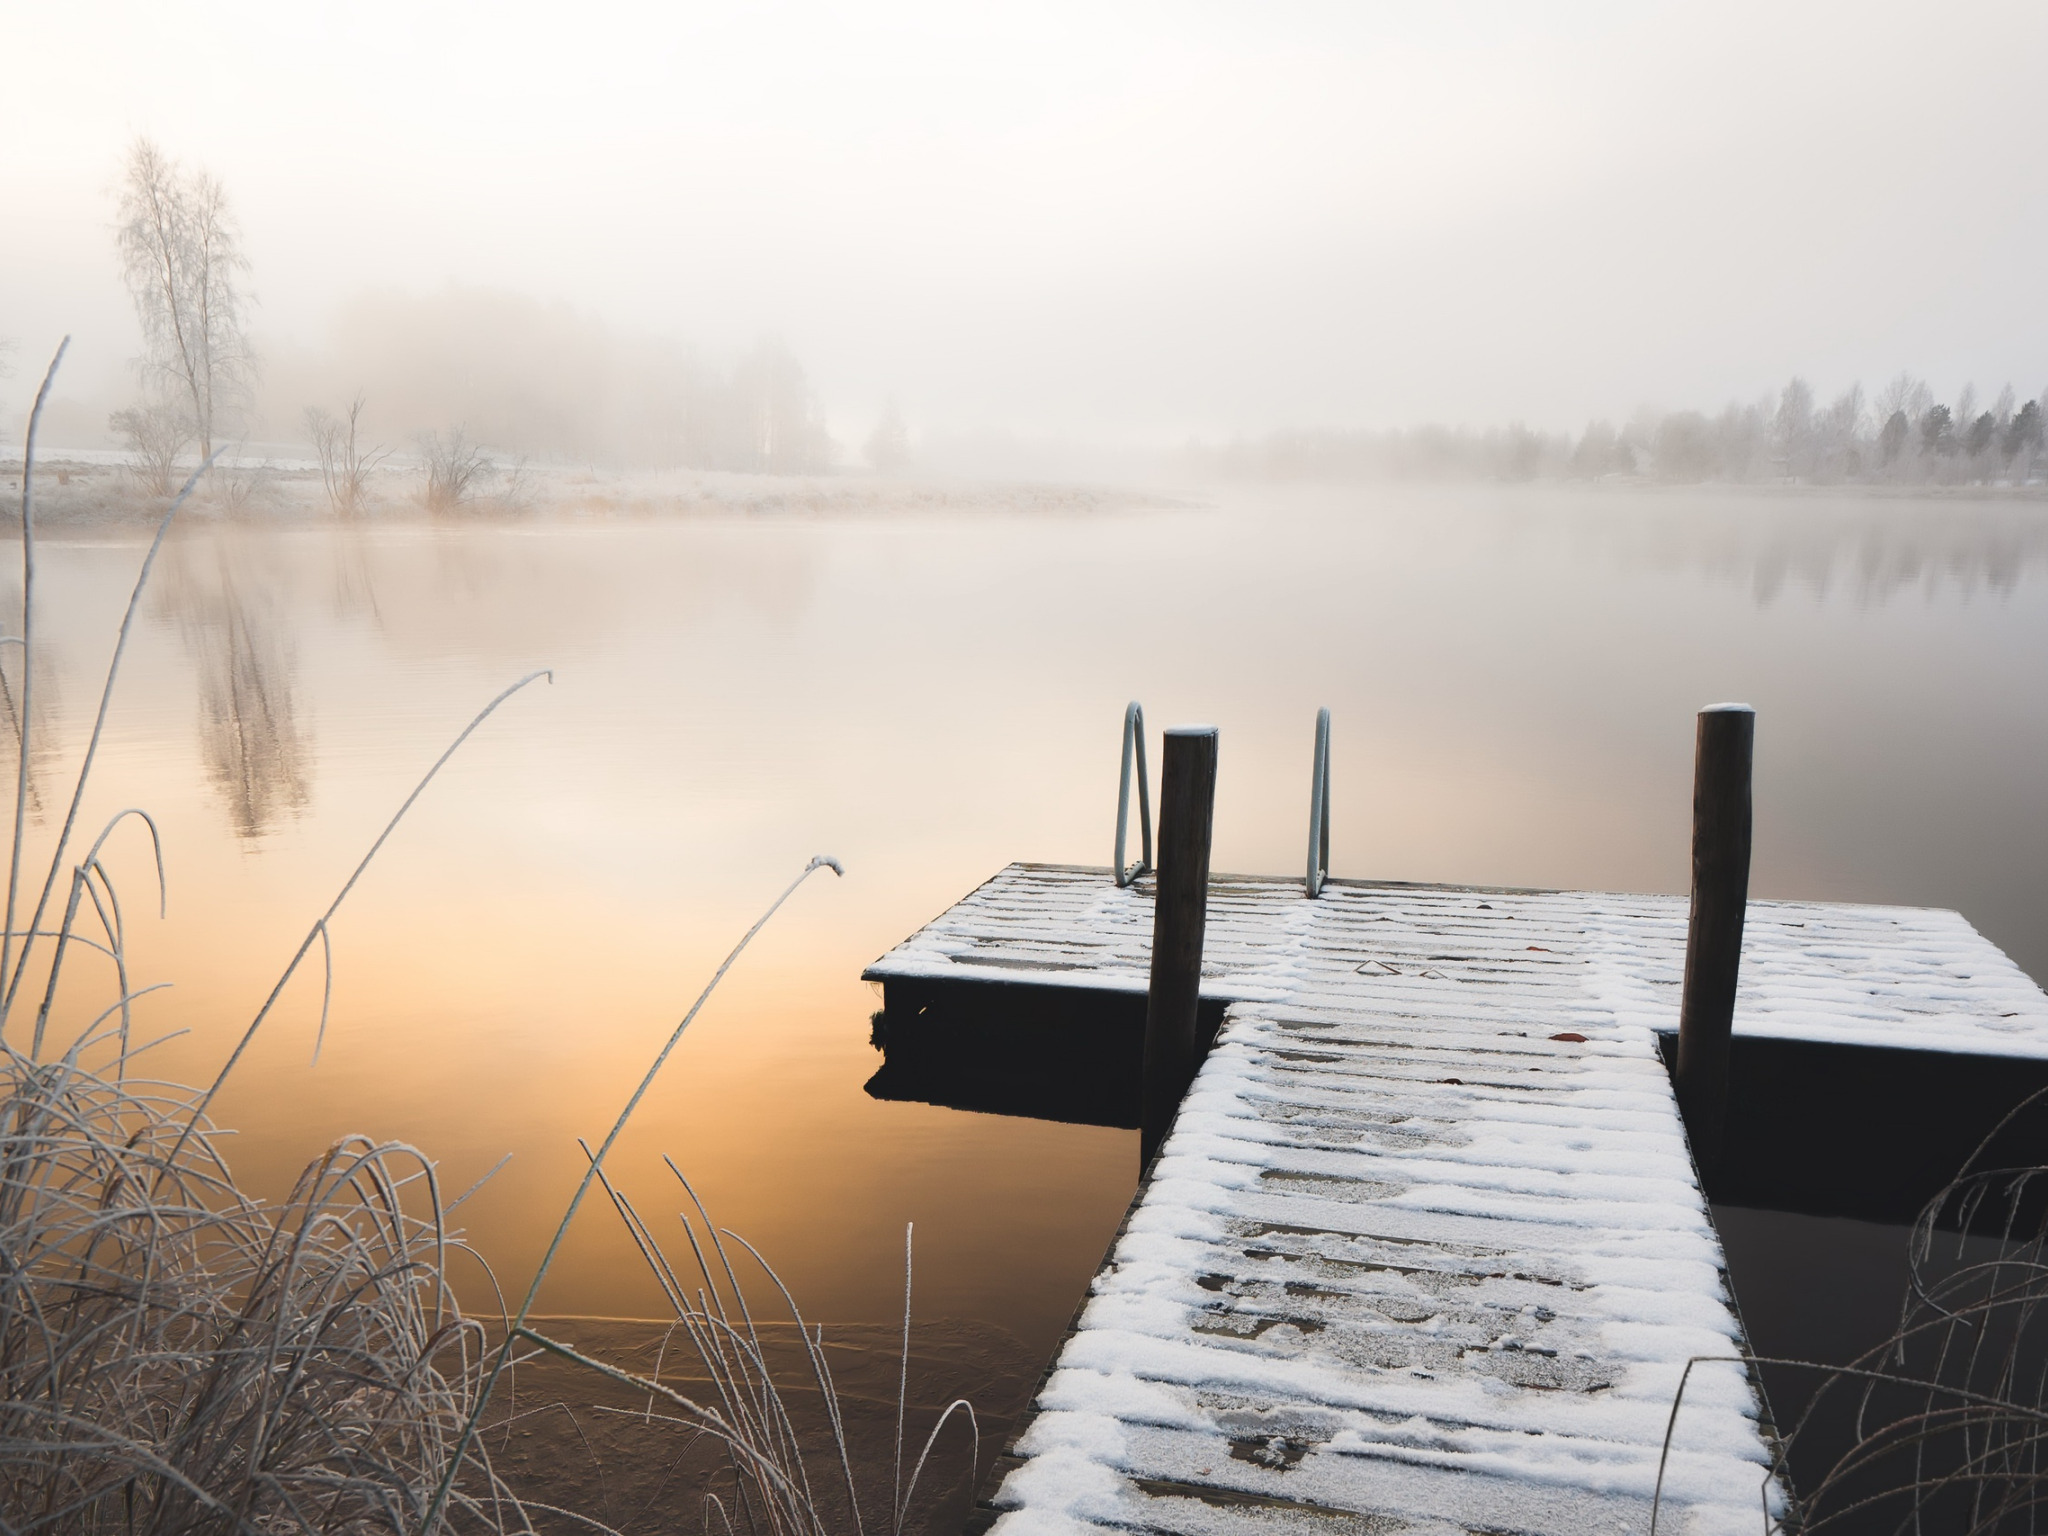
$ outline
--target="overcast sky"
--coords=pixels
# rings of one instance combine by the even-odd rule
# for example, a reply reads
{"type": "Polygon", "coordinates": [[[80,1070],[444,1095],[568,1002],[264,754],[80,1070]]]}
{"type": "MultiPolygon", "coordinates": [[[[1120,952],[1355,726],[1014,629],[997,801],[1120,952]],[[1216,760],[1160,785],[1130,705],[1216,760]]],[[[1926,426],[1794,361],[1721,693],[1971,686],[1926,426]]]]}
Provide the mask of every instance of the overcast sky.
{"type": "Polygon", "coordinates": [[[918,425],[1158,440],[1284,425],[1523,420],[1561,428],[1644,404],[1714,406],[1806,374],[1823,394],[1911,368],[1948,396],[1963,383],[2048,387],[2048,5],[2041,0],[1478,4],[914,4],[325,3],[7,3],[0,108],[0,333],[20,340],[8,403],[64,328],[78,333],[76,388],[113,388],[138,342],[112,258],[110,190],[124,146],[140,132],[225,181],[244,226],[266,333],[317,346],[340,299],[370,286],[494,285],[568,302],[615,325],[687,336],[714,356],[775,332],[807,363],[839,431],[860,431],[891,394],[918,425]]]}

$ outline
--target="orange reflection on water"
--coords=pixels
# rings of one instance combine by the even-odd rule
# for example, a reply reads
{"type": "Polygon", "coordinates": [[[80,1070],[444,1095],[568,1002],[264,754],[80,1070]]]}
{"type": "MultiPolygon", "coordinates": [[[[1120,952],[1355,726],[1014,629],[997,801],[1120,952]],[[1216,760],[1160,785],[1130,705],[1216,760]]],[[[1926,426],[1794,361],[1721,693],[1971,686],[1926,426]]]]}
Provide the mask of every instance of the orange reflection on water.
{"type": "MultiPolygon", "coordinates": [[[[332,1015],[320,1064],[309,1064],[322,989],[318,946],[216,1108],[243,1176],[272,1191],[335,1136],[356,1130],[419,1144],[453,1194],[513,1154],[462,1219],[506,1284],[523,1284],[594,1141],[729,946],[813,852],[842,856],[848,877],[815,876],[741,963],[679,1049],[614,1157],[615,1176],[651,1216],[680,1207],[664,1153],[775,1262],[814,1317],[882,1321],[896,1309],[902,1225],[917,1221],[919,1309],[1007,1329],[1028,1377],[1078,1300],[1134,1184],[1135,1134],[870,1100],[866,963],[1011,858],[1107,862],[1122,704],[1140,696],[1155,726],[1194,716],[1223,727],[1216,867],[1271,872],[1301,867],[1313,711],[1335,711],[1333,866],[1340,875],[1671,890],[1683,887],[1692,710],[1716,698],[1759,705],[1758,893],[1957,904],[2030,966],[2048,964],[2044,789],[2025,767],[2048,748],[2043,539],[2024,508],[1406,491],[1270,497],[1086,516],[916,514],[575,526],[196,531],[172,548],[122,682],[83,825],[139,803],[159,817],[171,876],[169,917],[149,914],[146,840],[125,829],[108,857],[127,898],[136,978],[177,983],[138,1006],[148,1030],[190,1030],[154,1057],[159,1071],[203,1081],[397,804],[483,701],[535,666],[555,669],[487,722],[427,793],[335,921],[332,1015]]],[[[140,544],[118,537],[45,547],[51,756],[37,762],[38,846],[80,747],[140,544]]],[[[658,1298],[608,1208],[587,1210],[544,1300],[546,1311],[617,1316],[658,1311],[658,1298]]],[[[105,978],[82,971],[64,1019],[83,1019],[105,978]]]]}

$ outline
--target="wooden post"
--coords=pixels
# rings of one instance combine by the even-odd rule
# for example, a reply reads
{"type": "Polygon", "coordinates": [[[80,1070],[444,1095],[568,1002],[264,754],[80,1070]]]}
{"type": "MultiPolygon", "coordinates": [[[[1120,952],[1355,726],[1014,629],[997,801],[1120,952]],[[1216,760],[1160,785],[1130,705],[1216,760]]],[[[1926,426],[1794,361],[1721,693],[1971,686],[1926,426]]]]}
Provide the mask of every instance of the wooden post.
{"type": "Polygon", "coordinates": [[[1199,1037],[1198,1000],[1205,927],[1219,735],[1213,726],[1169,728],[1164,734],[1154,929],[1144,1048],[1141,1166],[1151,1163],[1200,1064],[1204,1044],[1199,1037]]]}
{"type": "Polygon", "coordinates": [[[1752,829],[1751,788],[1755,716],[1751,706],[1725,703],[1702,710],[1698,715],[1695,770],[1691,902],[1675,1075],[1676,1090],[1694,1157],[1704,1179],[1710,1177],[1720,1158],[1727,1114],[1730,1044],[1746,905],[1752,829]]]}

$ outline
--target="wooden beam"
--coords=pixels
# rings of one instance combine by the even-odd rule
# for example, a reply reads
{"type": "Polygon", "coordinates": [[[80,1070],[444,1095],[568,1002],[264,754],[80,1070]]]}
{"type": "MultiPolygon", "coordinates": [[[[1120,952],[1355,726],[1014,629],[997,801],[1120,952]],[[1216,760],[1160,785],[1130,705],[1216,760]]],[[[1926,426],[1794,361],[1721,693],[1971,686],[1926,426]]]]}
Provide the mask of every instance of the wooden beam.
{"type": "Polygon", "coordinates": [[[1752,770],[1755,715],[1750,705],[1724,703],[1700,711],[1697,723],[1693,823],[1691,900],[1675,1074],[1676,1089],[1696,1163],[1704,1180],[1710,1180],[1720,1157],[1727,1119],[1730,1043],[1746,908],[1752,833],[1752,770]]]}
{"type": "Polygon", "coordinates": [[[1147,1165],[1157,1151],[1200,1064],[1207,1045],[1199,1030],[1199,991],[1205,932],[1219,735],[1214,726],[1170,728],[1164,736],[1154,931],[1146,1018],[1140,1158],[1147,1165]]]}

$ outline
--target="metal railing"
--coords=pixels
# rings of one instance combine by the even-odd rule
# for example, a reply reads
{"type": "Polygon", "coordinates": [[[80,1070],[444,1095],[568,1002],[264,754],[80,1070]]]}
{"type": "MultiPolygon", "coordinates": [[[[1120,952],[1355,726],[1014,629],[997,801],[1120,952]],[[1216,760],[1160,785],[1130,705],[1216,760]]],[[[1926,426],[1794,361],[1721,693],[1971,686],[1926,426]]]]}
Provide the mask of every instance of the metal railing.
{"type": "Polygon", "coordinates": [[[1330,711],[1324,706],[1318,710],[1315,729],[1305,894],[1310,898],[1318,897],[1328,877],[1329,863],[1329,816],[1330,794],[1329,783],[1330,711]]]}
{"type": "MultiPolygon", "coordinates": [[[[1121,888],[1153,870],[1153,837],[1142,705],[1133,700],[1127,707],[1123,725],[1120,780],[1113,867],[1116,883],[1121,888]],[[1134,767],[1137,786],[1142,854],[1136,862],[1125,864],[1134,767]]],[[[1305,894],[1312,899],[1319,896],[1329,876],[1330,762],[1330,709],[1318,709],[1315,728],[1305,894]]]]}
{"type": "Polygon", "coordinates": [[[1126,887],[1141,875],[1153,869],[1153,837],[1142,706],[1133,700],[1127,707],[1124,719],[1121,769],[1113,868],[1118,887],[1126,887]],[[1134,758],[1137,778],[1142,850],[1140,860],[1126,867],[1125,858],[1134,758]]]}

